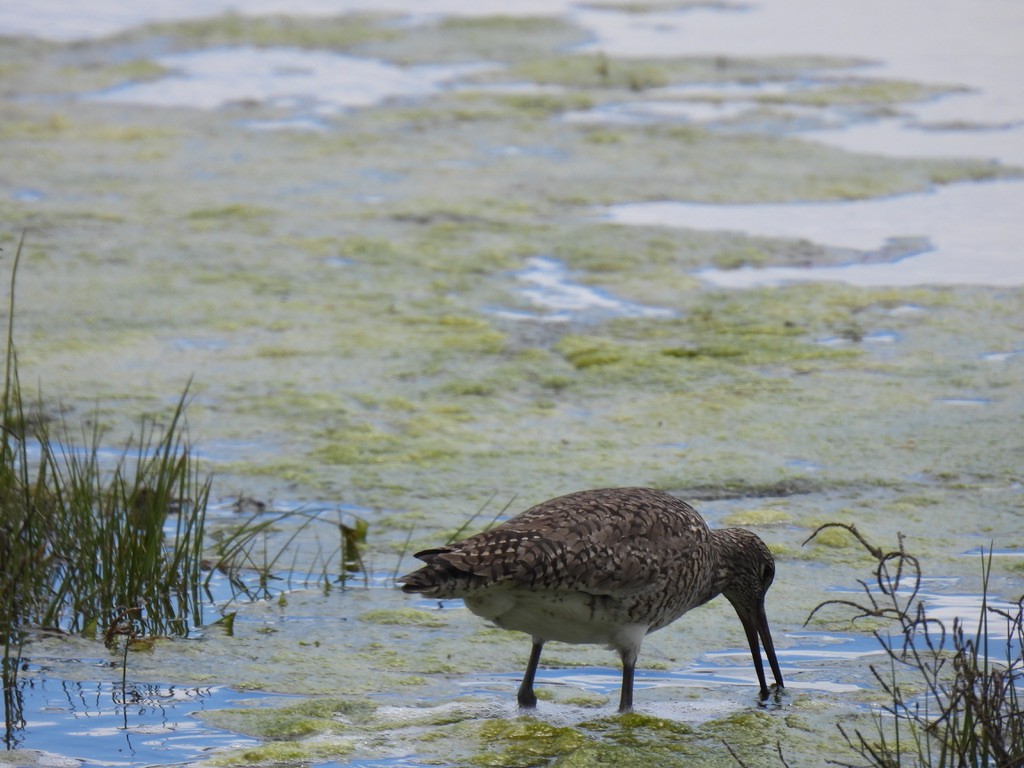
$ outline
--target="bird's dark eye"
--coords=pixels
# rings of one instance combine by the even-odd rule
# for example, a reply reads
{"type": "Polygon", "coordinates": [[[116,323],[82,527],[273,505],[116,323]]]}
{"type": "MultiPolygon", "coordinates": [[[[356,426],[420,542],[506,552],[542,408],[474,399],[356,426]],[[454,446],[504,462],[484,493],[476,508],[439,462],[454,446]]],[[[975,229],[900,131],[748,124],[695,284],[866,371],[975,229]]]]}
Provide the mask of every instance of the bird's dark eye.
{"type": "Polygon", "coordinates": [[[774,576],[775,569],[773,564],[767,563],[764,567],[762,575],[762,582],[769,582],[773,580],[774,576]]]}

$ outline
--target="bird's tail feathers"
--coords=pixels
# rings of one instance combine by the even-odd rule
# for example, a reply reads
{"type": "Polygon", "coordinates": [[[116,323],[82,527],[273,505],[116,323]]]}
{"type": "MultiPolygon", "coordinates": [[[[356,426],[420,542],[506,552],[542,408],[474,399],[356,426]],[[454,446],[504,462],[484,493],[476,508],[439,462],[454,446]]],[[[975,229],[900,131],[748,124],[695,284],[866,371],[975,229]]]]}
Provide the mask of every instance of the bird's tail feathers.
{"type": "Polygon", "coordinates": [[[401,577],[397,581],[401,586],[403,592],[410,593],[419,593],[430,592],[439,586],[430,569],[424,568],[401,577]]]}

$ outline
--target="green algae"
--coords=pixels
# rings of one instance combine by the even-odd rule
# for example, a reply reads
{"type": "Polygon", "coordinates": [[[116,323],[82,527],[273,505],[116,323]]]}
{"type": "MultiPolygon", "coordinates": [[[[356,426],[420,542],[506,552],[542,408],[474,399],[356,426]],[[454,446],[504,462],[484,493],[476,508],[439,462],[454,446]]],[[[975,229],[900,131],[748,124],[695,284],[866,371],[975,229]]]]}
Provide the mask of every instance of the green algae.
{"type": "Polygon", "coordinates": [[[594,106],[594,101],[589,95],[577,93],[561,94],[498,94],[498,101],[510,109],[529,117],[537,118],[548,117],[566,112],[589,109],[594,106]]]}
{"type": "MultiPolygon", "coordinates": [[[[210,725],[274,741],[292,741],[315,735],[340,735],[349,731],[353,723],[367,723],[375,710],[374,704],[364,700],[336,699],[310,699],[304,701],[276,706],[256,706],[233,709],[212,710],[203,713],[203,719],[210,725]]],[[[347,744],[347,751],[351,751],[351,746],[347,744]]]]}
{"type": "Polygon", "coordinates": [[[346,51],[363,44],[386,41],[397,37],[400,33],[389,24],[391,17],[383,14],[349,14],[341,16],[314,18],[275,15],[256,16],[229,13],[202,19],[150,24],[119,35],[118,40],[138,40],[153,37],[171,38],[181,45],[198,48],[237,45],[250,45],[263,47],[278,46],[346,51]]]}
{"type": "Polygon", "coordinates": [[[700,729],[703,735],[720,744],[727,744],[743,760],[752,765],[778,765],[776,747],[784,747],[783,755],[799,750],[806,765],[828,765],[828,757],[834,754],[834,742],[831,738],[825,739],[815,730],[808,730],[806,720],[779,713],[769,713],[762,710],[750,710],[703,724],[700,729]]]}
{"type": "Polygon", "coordinates": [[[797,72],[820,68],[847,66],[853,62],[843,59],[780,57],[760,59],[737,59],[725,57],[637,58],[614,58],[598,52],[597,54],[566,54],[544,57],[537,57],[518,63],[500,77],[510,79],[526,79],[539,84],[556,85],[578,88],[609,89],[637,91],[679,83],[702,83],[735,80],[743,81],[751,78],[768,79],[790,76],[797,72]]]}
{"type": "Polygon", "coordinates": [[[391,625],[435,628],[448,626],[448,622],[444,620],[439,612],[430,612],[413,609],[377,609],[360,614],[358,618],[362,621],[367,621],[379,624],[391,625]]]}
{"type": "Polygon", "coordinates": [[[557,766],[611,765],[635,766],[656,764],[671,766],[692,764],[693,759],[701,753],[699,747],[693,743],[693,729],[685,723],[635,712],[580,723],[579,729],[589,737],[587,741],[551,764],[557,766]]]}
{"type": "Polygon", "coordinates": [[[713,263],[717,268],[730,270],[746,267],[766,267],[770,261],[770,255],[760,248],[755,246],[742,247],[725,249],[714,256],[713,263]]]}
{"type": "Polygon", "coordinates": [[[555,726],[530,718],[520,718],[515,720],[492,719],[480,727],[479,736],[483,744],[489,745],[486,753],[474,756],[470,761],[472,765],[508,768],[515,766],[531,766],[544,764],[550,758],[572,752],[585,743],[585,735],[573,727],[555,726]]]}
{"type": "Polygon", "coordinates": [[[622,361],[626,353],[626,347],[607,339],[583,336],[571,336],[567,335],[560,340],[556,348],[568,362],[578,369],[585,369],[596,366],[604,366],[622,361]]]}
{"type": "Polygon", "coordinates": [[[633,746],[643,746],[652,738],[666,738],[683,739],[693,734],[693,729],[687,724],[664,718],[638,712],[629,712],[585,723],[588,728],[604,733],[611,740],[619,744],[633,746]]]}
{"type": "Polygon", "coordinates": [[[213,208],[193,210],[186,215],[187,219],[196,222],[212,221],[223,222],[235,221],[242,222],[257,222],[274,213],[268,208],[238,203],[213,208]]]}
{"type": "Polygon", "coordinates": [[[812,343],[808,338],[807,315],[803,314],[799,320],[775,316],[761,317],[716,309],[707,304],[692,308],[687,318],[662,323],[656,332],[642,335],[629,333],[634,324],[622,322],[617,324],[622,331],[617,339],[590,335],[565,334],[554,347],[575,369],[616,368],[621,371],[663,371],[667,376],[678,370],[678,380],[683,380],[693,366],[799,365],[849,362],[859,356],[856,350],[834,348],[812,343]]]}
{"type": "MultiPolygon", "coordinates": [[[[584,171],[574,178],[572,187],[555,193],[574,204],[609,204],[625,200],[659,200],[679,198],[679,185],[685,185],[687,201],[715,203],[860,199],[928,189],[933,184],[967,180],[994,179],[1017,175],[1015,171],[989,161],[892,159],[873,156],[858,156],[788,138],[750,134],[724,134],[688,127],[681,129],[656,126],[618,126],[615,142],[578,142],[576,153],[589,167],[602,169],[604,175],[584,171]]],[[[576,129],[583,140],[594,129],[583,126],[576,129]]]]}
{"type": "Polygon", "coordinates": [[[322,761],[343,758],[351,754],[355,749],[351,741],[331,741],[311,742],[278,742],[228,751],[196,765],[224,768],[235,766],[305,764],[315,761],[322,761]]]}
{"type": "MultiPolygon", "coordinates": [[[[585,744],[567,755],[561,757],[550,764],[559,768],[584,768],[590,766],[630,767],[651,765],[652,755],[651,750],[600,743],[602,744],[585,744]]],[[[658,765],[667,766],[692,764],[692,758],[688,757],[675,760],[660,754],[657,755],[658,765]]]]}
{"type": "Polygon", "coordinates": [[[817,546],[835,549],[846,549],[859,546],[855,539],[849,532],[839,528],[831,528],[820,531],[811,542],[817,546]]]}
{"type": "Polygon", "coordinates": [[[382,57],[402,64],[475,61],[501,62],[529,60],[585,41],[585,32],[563,18],[549,16],[495,15],[497,16],[442,17],[435,22],[415,25],[404,29],[401,36],[384,43],[364,46],[363,50],[370,55],[382,57]]]}
{"type": "Polygon", "coordinates": [[[900,80],[863,80],[851,80],[825,84],[813,88],[797,90],[783,94],[759,94],[752,96],[753,100],[763,103],[785,103],[820,107],[842,105],[891,105],[923,101],[962,91],[960,86],[940,86],[900,80]]]}
{"type": "Polygon", "coordinates": [[[610,701],[609,697],[596,694],[589,692],[585,692],[567,696],[562,696],[557,699],[559,703],[571,706],[586,708],[597,708],[606,707],[610,701]]]}
{"type": "Polygon", "coordinates": [[[385,428],[371,423],[350,421],[346,424],[328,427],[316,433],[321,445],[310,452],[311,458],[318,462],[334,465],[403,464],[431,465],[456,457],[460,452],[458,438],[462,432],[458,418],[451,418],[450,412],[447,419],[438,415],[408,414],[396,415],[385,428]]]}
{"type": "Polygon", "coordinates": [[[639,91],[668,85],[671,81],[672,70],[659,60],[611,60],[602,54],[592,55],[563,56],[546,59],[535,59],[522,63],[512,71],[512,75],[542,84],[556,84],[584,88],[614,88],[639,91]]]}
{"type": "Polygon", "coordinates": [[[793,522],[790,514],[782,509],[766,507],[745,510],[728,515],[721,520],[725,525],[745,526],[758,526],[785,525],[793,522]]]}

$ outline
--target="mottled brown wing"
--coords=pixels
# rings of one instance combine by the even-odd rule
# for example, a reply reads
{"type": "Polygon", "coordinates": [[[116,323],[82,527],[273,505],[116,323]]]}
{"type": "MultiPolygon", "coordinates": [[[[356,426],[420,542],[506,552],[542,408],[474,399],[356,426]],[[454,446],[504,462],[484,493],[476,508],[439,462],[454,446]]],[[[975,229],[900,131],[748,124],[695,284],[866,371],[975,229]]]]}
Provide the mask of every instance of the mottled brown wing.
{"type": "Polygon", "coordinates": [[[647,489],[604,489],[575,493],[547,501],[493,529],[444,548],[419,553],[431,564],[444,564],[457,572],[476,575],[478,587],[505,581],[518,586],[569,590],[621,597],[649,590],[671,571],[687,565],[705,545],[710,533],[700,516],[686,504],[664,493],[647,489]]]}

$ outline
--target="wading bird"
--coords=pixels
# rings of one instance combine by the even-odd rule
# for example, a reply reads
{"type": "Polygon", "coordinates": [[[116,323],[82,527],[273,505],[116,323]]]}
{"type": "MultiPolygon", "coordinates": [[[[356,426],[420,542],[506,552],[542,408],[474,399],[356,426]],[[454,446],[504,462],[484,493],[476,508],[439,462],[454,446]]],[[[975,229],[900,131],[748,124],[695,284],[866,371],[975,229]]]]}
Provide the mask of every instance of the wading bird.
{"type": "Polygon", "coordinates": [[[634,669],[643,638],[722,593],[732,603],[746,633],[763,699],[769,695],[759,645],[760,638],[778,688],[784,687],[765,612],[764,600],[775,574],[774,559],[761,538],[741,528],[711,529],[690,505],[666,493],[648,488],[613,488],[577,492],[546,501],[489,530],[449,545],[419,552],[414,556],[428,564],[398,579],[404,591],[434,598],[462,598],[471,611],[503,629],[522,631],[532,636],[532,652],[517,697],[520,707],[536,707],[533,684],[543,645],[550,640],[572,643],[602,644],[620,653],[623,669],[619,711],[632,709],[634,669]]]}

